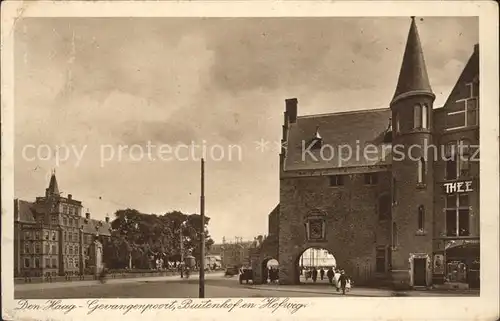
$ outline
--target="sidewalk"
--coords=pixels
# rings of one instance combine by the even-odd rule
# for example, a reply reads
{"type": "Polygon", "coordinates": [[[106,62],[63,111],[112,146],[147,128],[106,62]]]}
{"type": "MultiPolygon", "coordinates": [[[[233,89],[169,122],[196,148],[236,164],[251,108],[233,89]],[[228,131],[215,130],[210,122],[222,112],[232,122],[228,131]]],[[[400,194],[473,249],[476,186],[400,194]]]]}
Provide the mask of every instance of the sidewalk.
{"type": "MultiPolygon", "coordinates": [[[[50,289],[56,288],[77,287],[93,286],[102,285],[98,280],[89,280],[81,281],[76,281],[57,282],[49,283],[50,282],[42,283],[31,283],[15,284],[14,289],[17,291],[22,291],[50,289]]],[[[180,275],[154,276],[123,278],[107,278],[105,284],[121,284],[130,283],[147,282],[170,281],[180,281],[180,282],[198,279],[199,275],[198,274],[192,275],[188,279],[184,278],[180,279],[180,275]]],[[[205,273],[205,279],[221,277],[222,272],[205,273]]]]}
{"type": "MultiPolygon", "coordinates": [[[[382,289],[358,287],[355,287],[345,294],[348,296],[375,297],[383,297],[428,296],[479,296],[479,290],[414,290],[397,292],[390,289],[382,289]]],[[[288,292],[300,292],[305,294],[309,293],[318,294],[325,294],[325,296],[334,296],[338,295],[342,296],[342,292],[337,292],[335,288],[330,286],[302,285],[272,285],[268,284],[266,285],[249,285],[245,288],[267,291],[265,290],[288,292]]]]}

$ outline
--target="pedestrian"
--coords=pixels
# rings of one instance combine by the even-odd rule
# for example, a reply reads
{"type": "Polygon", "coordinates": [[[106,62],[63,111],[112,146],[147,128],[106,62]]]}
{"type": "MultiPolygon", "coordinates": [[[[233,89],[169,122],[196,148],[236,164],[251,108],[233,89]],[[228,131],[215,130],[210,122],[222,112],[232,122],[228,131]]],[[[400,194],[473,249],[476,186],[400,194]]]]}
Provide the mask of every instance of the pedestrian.
{"type": "Polygon", "coordinates": [[[342,272],[341,270],[341,274],[338,283],[340,283],[340,286],[342,290],[342,294],[345,295],[346,291],[346,287],[348,279],[348,277],[343,270],[342,272]]]}
{"type": "Polygon", "coordinates": [[[313,266],[312,274],[312,278],[313,282],[316,282],[317,281],[318,273],[317,269],[314,267],[313,266]]]}
{"type": "Polygon", "coordinates": [[[330,285],[331,284],[333,283],[334,273],[333,269],[334,268],[330,267],[327,272],[327,277],[329,281],[330,285]]]}
{"type": "Polygon", "coordinates": [[[340,275],[340,270],[337,269],[334,274],[334,275],[335,286],[338,293],[340,290],[340,286],[339,281],[341,274],[340,275]]]}
{"type": "Polygon", "coordinates": [[[323,280],[324,278],[325,272],[323,268],[321,268],[320,271],[320,279],[323,280]]]}

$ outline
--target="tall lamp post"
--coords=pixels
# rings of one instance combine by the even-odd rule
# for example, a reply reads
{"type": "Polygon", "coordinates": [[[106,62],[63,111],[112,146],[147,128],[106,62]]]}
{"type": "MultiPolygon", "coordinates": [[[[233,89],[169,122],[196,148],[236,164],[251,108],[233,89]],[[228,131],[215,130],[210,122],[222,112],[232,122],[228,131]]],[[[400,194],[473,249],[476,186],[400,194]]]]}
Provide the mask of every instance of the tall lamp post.
{"type": "Polygon", "coordinates": [[[201,185],[200,208],[201,228],[200,232],[201,240],[200,259],[199,292],[199,298],[204,298],[205,268],[205,232],[204,201],[204,160],[202,157],[201,162],[201,185]]]}
{"type": "Polygon", "coordinates": [[[179,228],[180,242],[180,274],[181,278],[183,278],[184,262],[184,255],[183,236],[183,228],[186,224],[186,221],[183,221],[180,226],[179,228]]]}

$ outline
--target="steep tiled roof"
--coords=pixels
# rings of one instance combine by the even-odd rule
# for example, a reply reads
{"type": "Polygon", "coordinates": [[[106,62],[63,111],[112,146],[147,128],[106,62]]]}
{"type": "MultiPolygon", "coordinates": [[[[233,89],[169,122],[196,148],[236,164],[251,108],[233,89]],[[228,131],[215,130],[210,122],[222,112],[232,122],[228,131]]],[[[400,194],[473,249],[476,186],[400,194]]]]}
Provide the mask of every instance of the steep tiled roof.
{"type": "Polygon", "coordinates": [[[425,62],[422,48],[419,37],[417,27],[413,16],[412,19],[407,41],[401,68],[397,85],[393,100],[394,101],[400,96],[408,93],[415,92],[432,94],[432,90],[429,81],[425,62]]]}
{"type": "Polygon", "coordinates": [[[34,214],[34,204],[30,202],[16,199],[14,205],[14,221],[18,222],[29,223],[35,223],[34,214]]]}
{"type": "Polygon", "coordinates": [[[98,227],[98,231],[100,235],[111,235],[110,231],[111,227],[111,224],[104,221],[101,221],[93,219],[87,219],[83,218],[83,224],[82,222],[84,234],[85,233],[90,234],[95,234],[96,232],[96,227],[98,227]]]}
{"type": "Polygon", "coordinates": [[[386,108],[323,115],[303,116],[297,118],[297,122],[289,125],[288,140],[284,171],[297,170],[341,168],[357,166],[382,165],[390,163],[389,149],[384,149],[386,157],[382,159],[382,148],[383,138],[388,128],[391,115],[390,109],[386,108]],[[323,150],[323,157],[321,157],[320,150],[310,150],[317,160],[306,153],[304,158],[302,151],[308,147],[319,125],[318,130],[322,138],[323,150]],[[367,158],[363,157],[363,150],[366,145],[378,146],[378,153],[369,153],[367,158]],[[351,146],[352,157],[348,158],[348,149],[339,150],[341,145],[351,146]],[[331,146],[334,151],[334,156],[331,160],[331,149],[325,146],[331,146]],[[359,145],[360,157],[356,157],[356,149],[359,145]],[[338,155],[339,151],[343,154],[338,155]]]}

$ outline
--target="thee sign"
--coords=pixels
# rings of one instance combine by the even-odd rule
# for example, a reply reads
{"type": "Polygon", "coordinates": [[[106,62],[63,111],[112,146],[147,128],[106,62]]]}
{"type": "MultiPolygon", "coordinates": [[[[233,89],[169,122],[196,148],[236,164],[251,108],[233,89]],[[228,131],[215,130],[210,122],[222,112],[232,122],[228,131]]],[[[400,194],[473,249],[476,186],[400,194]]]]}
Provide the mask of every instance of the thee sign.
{"type": "Polygon", "coordinates": [[[460,193],[471,192],[473,191],[472,186],[472,181],[463,181],[465,182],[460,182],[444,183],[443,185],[447,194],[456,193],[460,193]]]}

